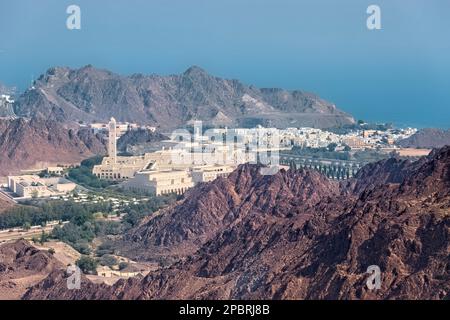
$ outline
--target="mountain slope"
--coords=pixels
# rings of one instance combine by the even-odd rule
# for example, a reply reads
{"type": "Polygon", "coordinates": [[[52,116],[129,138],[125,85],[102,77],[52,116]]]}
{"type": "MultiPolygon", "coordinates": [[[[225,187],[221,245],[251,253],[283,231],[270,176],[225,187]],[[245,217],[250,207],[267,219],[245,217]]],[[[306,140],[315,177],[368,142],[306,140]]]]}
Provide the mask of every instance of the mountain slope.
{"type": "Polygon", "coordinates": [[[250,125],[261,124],[277,126],[304,126],[327,127],[355,122],[352,117],[336,108],[333,104],[327,102],[312,94],[296,91],[292,92],[280,89],[261,89],[245,85],[236,80],[227,80],[212,76],[198,67],[191,67],[182,74],[166,76],[151,75],[147,76],[141,75],[123,76],[104,70],[96,69],[90,65],[79,69],[72,69],[60,67],[51,68],[37,80],[33,87],[19,97],[15,105],[15,110],[18,115],[27,116],[35,115],[62,120],[107,121],[112,115],[118,120],[156,125],[163,129],[174,129],[189,123],[194,120],[202,120],[208,125],[250,125]]]}
{"type": "Polygon", "coordinates": [[[169,140],[170,138],[158,132],[153,132],[149,130],[145,129],[140,129],[136,130],[132,130],[128,131],[117,140],[117,146],[118,150],[122,151],[126,151],[127,147],[145,144],[149,144],[165,140],[169,140]]]}
{"type": "Polygon", "coordinates": [[[397,142],[400,146],[408,148],[438,148],[442,147],[446,145],[450,145],[450,130],[446,130],[431,128],[425,128],[427,129],[422,129],[417,132],[413,135],[409,137],[397,142]]]}
{"type": "Polygon", "coordinates": [[[65,267],[49,253],[39,250],[32,246],[26,241],[21,240],[14,243],[0,244],[0,299],[18,299],[26,292],[27,287],[35,284],[42,280],[52,271],[56,269],[58,270],[65,267]]]}
{"type": "MultiPolygon", "coordinates": [[[[338,193],[338,185],[314,171],[282,172],[273,176],[262,176],[258,174],[259,166],[244,165],[238,170],[230,174],[228,178],[220,178],[211,184],[203,184],[189,191],[185,199],[182,203],[162,211],[158,216],[148,218],[136,229],[125,236],[125,246],[120,250],[127,251],[136,259],[157,260],[162,256],[166,261],[172,258],[179,258],[193,253],[199,249],[202,245],[233,225],[241,223],[247,216],[257,214],[282,218],[306,212],[321,199],[333,196],[338,193]]],[[[305,213],[305,220],[309,215],[305,213]]]]}
{"type": "Polygon", "coordinates": [[[271,177],[261,177],[256,166],[242,166],[227,179],[221,179],[193,189],[181,203],[169,209],[162,216],[145,222],[131,234],[140,236],[141,246],[151,251],[153,247],[164,246],[169,250],[176,245],[202,239],[194,250],[168,268],[153,272],[143,279],[133,279],[118,282],[113,287],[100,287],[86,281],[77,292],[64,290],[64,273],[56,272],[27,292],[25,299],[263,299],[450,299],[450,147],[446,147],[417,162],[406,162],[394,159],[380,162],[374,171],[366,170],[358,181],[337,186],[312,171],[281,172],[271,177]],[[367,267],[377,265],[381,270],[381,289],[372,291],[366,287],[367,267]],[[164,220],[178,218],[170,224],[164,220]]]}
{"type": "Polygon", "coordinates": [[[52,120],[33,119],[28,121],[22,118],[14,120],[0,120],[0,175],[6,175],[12,173],[17,172],[21,169],[29,169],[33,167],[41,167],[46,165],[62,163],[74,163],[97,154],[102,154],[106,151],[104,142],[100,136],[93,135],[89,130],[76,128],[70,128],[52,120]]]}

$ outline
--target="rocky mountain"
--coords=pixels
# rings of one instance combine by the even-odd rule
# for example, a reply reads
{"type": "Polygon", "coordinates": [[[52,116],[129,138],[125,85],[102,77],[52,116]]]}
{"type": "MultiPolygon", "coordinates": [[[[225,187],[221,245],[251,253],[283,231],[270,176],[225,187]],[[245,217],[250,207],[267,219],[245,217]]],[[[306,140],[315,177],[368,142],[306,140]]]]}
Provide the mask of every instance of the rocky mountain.
{"type": "Polygon", "coordinates": [[[18,115],[27,116],[36,115],[64,121],[106,121],[113,116],[120,121],[127,121],[158,126],[164,130],[174,129],[189,124],[194,120],[203,120],[205,125],[252,126],[259,124],[277,126],[312,126],[322,128],[354,123],[354,119],[349,115],[337,109],[334,104],[328,102],[313,94],[300,91],[289,91],[281,89],[261,89],[243,84],[237,80],[228,80],[215,77],[198,67],[191,67],[182,74],[166,76],[137,74],[130,76],[123,76],[104,70],[97,69],[89,65],[79,69],[60,67],[51,68],[36,81],[34,86],[21,95],[16,101],[15,110],[18,115]]]}
{"type": "Polygon", "coordinates": [[[227,178],[223,178],[193,188],[182,201],[148,219],[126,236],[124,240],[142,248],[134,252],[136,257],[147,259],[168,255],[175,261],[167,267],[150,273],[146,277],[119,281],[113,286],[98,286],[84,279],[81,290],[65,290],[65,275],[63,271],[56,271],[25,294],[24,299],[450,299],[450,147],[445,147],[416,162],[394,159],[384,160],[361,170],[355,180],[338,184],[310,170],[282,171],[273,176],[260,176],[258,167],[251,165],[241,166],[227,178]],[[365,285],[368,278],[367,267],[377,265],[381,271],[381,289],[371,290],[365,285]]]}
{"type": "Polygon", "coordinates": [[[64,267],[61,263],[54,258],[50,253],[39,250],[25,241],[21,240],[15,243],[9,243],[0,245],[0,300],[8,299],[18,299],[27,291],[28,287],[34,285],[45,278],[51,271],[60,269],[64,267]]]}
{"type": "Polygon", "coordinates": [[[35,167],[41,168],[46,165],[75,163],[94,155],[106,153],[105,142],[102,137],[92,134],[88,129],[81,129],[77,126],[69,127],[53,120],[34,119],[30,120],[20,118],[13,120],[0,120],[0,175],[7,175],[18,171],[21,169],[29,169],[35,167]]]}
{"type": "Polygon", "coordinates": [[[164,140],[168,140],[170,138],[158,132],[153,132],[149,130],[143,129],[139,129],[137,130],[132,130],[128,131],[117,140],[117,146],[118,150],[122,151],[126,151],[127,147],[131,146],[130,147],[138,145],[146,144],[150,144],[155,142],[159,142],[164,140]]]}
{"type": "Polygon", "coordinates": [[[450,130],[445,130],[433,128],[428,128],[420,130],[413,135],[409,137],[398,142],[399,145],[406,148],[426,148],[424,149],[439,148],[450,144],[450,130]]]}
{"type": "MultiPolygon", "coordinates": [[[[259,167],[247,165],[234,172],[227,178],[219,178],[212,184],[204,184],[189,191],[183,203],[164,210],[159,215],[145,219],[141,226],[125,236],[125,245],[120,249],[138,260],[155,260],[166,264],[172,260],[176,260],[194,253],[203,245],[215,237],[221,232],[230,228],[235,224],[240,222],[244,217],[256,215],[282,217],[295,215],[300,212],[306,212],[321,199],[333,196],[338,192],[338,185],[314,171],[283,171],[273,176],[262,176],[258,174],[259,167]]],[[[306,219],[310,216],[306,214],[302,216],[306,219]]]]}

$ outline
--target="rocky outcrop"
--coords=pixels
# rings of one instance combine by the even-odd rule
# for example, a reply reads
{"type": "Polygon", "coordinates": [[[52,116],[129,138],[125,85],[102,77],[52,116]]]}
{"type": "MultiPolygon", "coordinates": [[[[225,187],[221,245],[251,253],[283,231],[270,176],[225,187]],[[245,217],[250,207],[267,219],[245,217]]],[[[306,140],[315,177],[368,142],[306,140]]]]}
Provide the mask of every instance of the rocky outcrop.
{"type": "Polygon", "coordinates": [[[21,169],[27,169],[35,167],[44,167],[48,165],[75,163],[94,155],[106,153],[105,142],[101,136],[94,135],[88,130],[75,127],[67,127],[57,121],[38,119],[27,120],[21,118],[14,120],[0,120],[0,175],[6,175],[17,172],[21,169]]]}
{"type": "Polygon", "coordinates": [[[132,130],[128,131],[118,139],[117,144],[118,150],[122,151],[126,151],[127,147],[131,147],[139,145],[146,145],[165,140],[169,140],[170,138],[158,132],[153,132],[149,130],[145,129],[139,129],[137,130],[132,130]]]}
{"type": "Polygon", "coordinates": [[[88,66],[79,69],[72,69],[60,67],[51,68],[35,82],[34,86],[21,95],[16,101],[15,110],[19,116],[38,116],[55,119],[59,121],[107,121],[112,116],[121,121],[128,121],[157,126],[164,130],[178,128],[190,123],[194,120],[202,120],[205,125],[252,126],[259,124],[284,127],[289,126],[312,126],[322,128],[354,123],[351,116],[339,110],[332,104],[312,94],[299,91],[289,91],[281,89],[259,89],[252,86],[247,86],[236,80],[226,80],[210,75],[199,67],[192,67],[179,75],[162,76],[154,75],[146,76],[139,74],[128,76],[121,76],[108,71],[88,66]]]}
{"type": "Polygon", "coordinates": [[[62,269],[64,266],[49,253],[44,251],[39,250],[25,241],[21,240],[14,243],[9,243],[0,245],[0,299],[19,299],[25,293],[29,286],[35,285],[46,277],[51,271],[62,269]]]}
{"type": "Polygon", "coordinates": [[[314,171],[287,171],[283,170],[276,175],[270,176],[263,176],[259,174],[260,166],[244,165],[227,178],[220,178],[211,184],[203,184],[189,191],[185,199],[180,203],[172,207],[162,210],[159,215],[147,219],[136,229],[125,236],[125,245],[122,250],[127,251],[137,259],[164,259],[184,257],[197,251],[203,244],[217,236],[221,232],[239,223],[250,215],[270,216],[283,218],[302,214],[306,220],[308,216],[308,210],[323,199],[334,196],[338,193],[338,185],[314,171]]]}
{"type": "Polygon", "coordinates": [[[436,148],[440,148],[447,145],[450,145],[450,130],[446,130],[433,128],[426,128],[420,130],[413,135],[405,139],[398,141],[397,144],[403,147],[408,148],[423,148],[427,149],[436,148]]]}

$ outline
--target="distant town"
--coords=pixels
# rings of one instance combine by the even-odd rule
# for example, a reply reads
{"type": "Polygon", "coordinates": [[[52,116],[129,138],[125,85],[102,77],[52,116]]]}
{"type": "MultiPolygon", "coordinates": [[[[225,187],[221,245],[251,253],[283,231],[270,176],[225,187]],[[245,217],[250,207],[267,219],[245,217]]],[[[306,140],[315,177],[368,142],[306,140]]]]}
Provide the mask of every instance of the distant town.
{"type": "MultiPolygon", "coordinates": [[[[276,152],[280,166],[307,166],[319,169],[319,164],[340,165],[347,166],[350,170],[348,175],[330,176],[336,179],[344,179],[354,175],[359,167],[372,159],[366,157],[354,158],[358,153],[371,152],[382,156],[395,155],[414,158],[428,154],[430,150],[405,148],[399,147],[396,142],[409,137],[418,131],[414,128],[377,130],[373,129],[350,130],[341,134],[314,128],[289,128],[283,129],[256,127],[258,128],[210,129],[209,133],[225,139],[214,140],[197,131],[189,141],[179,141],[180,136],[175,135],[170,139],[158,143],[160,150],[137,155],[117,155],[117,139],[127,132],[140,129],[155,132],[156,127],[142,126],[132,123],[117,123],[114,118],[108,123],[94,123],[87,125],[93,133],[101,133],[108,136],[108,155],[97,165],[92,167],[92,174],[99,179],[118,182],[126,190],[155,195],[170,194],[181,194],[198,183],[207,182],[230,173],[240,164],[257,161],[257,155],[264,143],[270,152],[276,152]],[[252,145],[256,136],[264,142],[255,153],[256,144],[252,145]],[[270,145],[267,138],[277,136],[277,145],[270,145]],[[215,156],[213,161],[206,159],[205,149],[215,156]],[[226,135],[236,137],[232,144],[227,144],[226,135]]],[[[77,189],[76,181],[72,181],[66,174],[70,166],[60,166],[46,168],[38,172],[12,176],[8,176],[6,185],[2,187],[2,193],[16,201],[34,198],[47,198],[54,199],[61,198],[77,189]]]]}

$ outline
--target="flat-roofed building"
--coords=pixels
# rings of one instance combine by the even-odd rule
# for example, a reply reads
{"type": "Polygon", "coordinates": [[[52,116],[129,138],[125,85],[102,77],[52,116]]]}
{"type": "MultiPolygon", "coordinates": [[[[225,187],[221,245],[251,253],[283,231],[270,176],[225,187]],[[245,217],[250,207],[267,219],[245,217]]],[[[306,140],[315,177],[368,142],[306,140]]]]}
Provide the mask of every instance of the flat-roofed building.
{"type": "Polygon", "coordinates": [[[41,178],[36,175],[24,175],[22,176],[8,176],[8,188],[13,192],[20,198],[47,197],[64,194],[68,193],[72,191],[76,188],[76,184],[71,182],[66,179],[57,177],[53,178],[41,178]]]}
{"type": "Polygon", "coordinates": [[[194,167],[191,172],[194,183],[209,182],[214,180],[219,177],[223,177],[227,176],[233,171],[235,167],[229,166],[222,166],[219,165],[215,166],[206,166],[194,167]]]}
{"type": "Polygon", "coordinates": [[[177,194],[182,194],[190,188],[194,186],[194,183],[189,173],[185,170],[173,170],[161,171],[146,170],[137,172],[134,178],[123,183],[125,189],[138,192],[144,192],[154,194],[158,196],[161,195],[174,193],[177,194]]]}
{"type": "Polygon", "coordinates": [[[192,165],[191,158],[191,154],[183,150],[162,150],[151,153],[147,153],[141,156],[126,156],[104,157],[101,164],[93,167],[93,174],[102,179],[120,181],[127,180],[133,178],[138,171],[147,170],[158,168],[158,170],[177,169],[185,169],[192,165]]]}
{"type": "Polygon", "coordinates": [[[353,149],[357,149],[364,148],[369,146],[364,140],[358,137],[347,137],[343,139],[342,142],[343,143],[347,145],[351,148],[353,149]]]}
{"type": "Polygon", "coordinates": [[[93,167],[93,174],[99,178],[108,180],[121,181],[127,180],[133,178],[138,171],[155,169],[156,165],[160,170],[169,169],[183,169],[192,164],[188,158],[189,153],[184,150],[174,150],[170,149],[157,151],[139,156],[117,156],[117,124],[114,118],[112,118],[108,125],[109,138],[108,145],[108,156],[103,158],[102,163],[93,167]]]}

